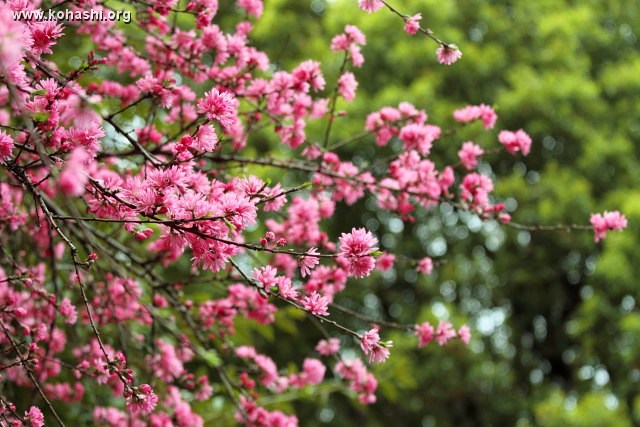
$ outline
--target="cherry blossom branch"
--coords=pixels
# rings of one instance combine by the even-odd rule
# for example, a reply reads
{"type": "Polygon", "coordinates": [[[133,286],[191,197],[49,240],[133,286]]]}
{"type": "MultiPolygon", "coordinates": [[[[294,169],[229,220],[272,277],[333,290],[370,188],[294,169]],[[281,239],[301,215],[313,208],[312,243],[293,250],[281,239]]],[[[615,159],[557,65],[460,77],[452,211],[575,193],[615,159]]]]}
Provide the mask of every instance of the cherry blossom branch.
{"type": "Polygon", "coordinates": [[[13,338],[3,322],[0,321],[0,327],[11,344],[16,354],[20,360],[21,365],[24,367],[27,374],[30,380],[46,404],[56,420],[56,421],[61,427],[65,427],[64,423],[42,389],[38,381],[33,374],[31,369],[28,364],[28,360],[24,358],[23,354],[21,352],[17,346],[13,338]]]}
{"type": "MultiPolygon", "coordinates": [[[[318,173],[333,178],[350,181],[365,187],[373,185],[375,187],[399,193],[405,193],[412,196],[423,197],[429,197],[426,195],[403,189],[398,189],[376,183],[371,184],[360,179],[356,176],[343,175],[329,171],[316,169],[302,164],[283,161],[272,159],[255,159],[247,158],[231,155],[225,155],[221,154],[209,159],[216,161],[230,161],[242,163],[248,163],[285,169],[302,171],[312,173],[318,173]]],[[[528,231],[593,231],[592,225],[565,224],[551,225],[526,225],[508,222],[505,225],[515,228],[528,231]]],[[[468,212],[470,210],[450,199],[440,199],[436,201],[445,201],[460,210],[468,212]]]]}
{"type": "Polygon", "coordinates": [[[277,298],[315,318],[322,323],[327,323],[361,340],[362,335],[326,317],[310,312],[312,311],[307,310],[299,304],[289,299],[285,298],[269,289],[262,287],[247,275],[235,261],[230,257],[230,262],[236,270],[248,284],[257,289],[262,293],[277,298]]]}
{"type": "MultiPolygon", "coordinates": [[[[101,116],[103,120],[110,124],[119,134],[126,138],[128,142],[146,158],[150,162],[155,166],[159,166],[160,162],[151,155],[143,146],[120,127],[113,119],[114,114],[107,116],[101,116]]],[[[64,87],[73,78],[69,77],[65,78],[59,75],[40,61],[36,61],[37,68],[60,83],[64,87]]],[[[74,93],[85,101],[90,103],[90,101],[79,92],[74,93]]]]}
{"type": "Polygon", "coordinates": [[[118,133],[126,138],[129,143],[133,146],[153,165],[157,167],[162,163],[154,157],[137,141],[133,138],[118,125],[112,118],[108,117],[103,117],[103,119],[113,127],[118,133]]]}
{"type": "MultiPolygon", "coordinates": [[[[200,330],[189,313],[183,305],[179,303],[171,291],[171,287],[156,285],[154,289],[161,289],[165,290],[169,301],[176,311],[178,311],[187,324],[197,340],[203,348],[208,349],[207,340],[200,335],[200,330]]],[[[149,275],[152,280],[158,281],[160,279],[149,270],[143,266],[143,262],[132,254],[127,249],[111,239],[107,236],[100,233],[93,229],[92,232],[112,245],[118,250],[124,253],[134,262],[141,266],[143,272],[134,272],[135,275],[140,276],[149,275]]],[[[233,386],[231,381],[223,366],[214,366],[215,369],[224,387],[232,402],[241,415],[246,419],[246,412],[237,399],[233,390],[233,386]]],[[[102,253],[109,254],[108,250],[102,249],[102,253]]],[[[196,349],[196,353],[200,354],[200,351],[196,349]]],[[[121,264],[115,263],[119,266],[121,264]]]]}
{"type": "MultiPolygon", "coordinates": [[[[4,407],[3,409],[5,408],[9,410],[14,417],[24,424],[24,418],[17,413],[13,408],[13,405],[5,400],[4,398],[0,396],[0,403],[2,403],[4,407]]],[[[7,427],[10,425],[8,420],[6,419],[6,415],[5,415],[3,410],[2,416],[3,416],[7,422],[7,427]]]]}
{"type": "MultiPolygon", "coordinates": [[[[170,291],[171,287],[159,286],[156,288],[161,288],[167,291],[167,295],[172,306],[179,312],[200,344],[207,349],[207,341],[200,335],[200,330],[194,322],[189,313],[184,306],[178,303],[174,296],[170,291]]],[[[223,384],[229,396],[239,412],[246,421],[246,413],[236,398],[232,388],[232,384],[226,372],[222,366],[215,366],[215,369],[223,384]]],[[[141,260],[134,257],[126,248],[120,246],[116,248],[123,252],[135,262],[141,265],[141,260]]],[[[143,275],[150,275],[153,280],[159,280],[152,272],[143,267],[144,272],[143,275]]],[[[115,243],[106,236],[98,234],[101,237],[115,245],[115,243]]],[[[95,326],[92,319],[90,311],[88,312],[91,325],[95,326]]],[[[88,305],[85,293],[83,297],[88,305]]],[[[104,348],[100,342],[99,343],[104,353],[104,348]]],[[[108,362],[109,360],[108,355],[104,354],[108,362]]],[[[109,251],[103,250],[104,254],[109,251]]],[[[97,332],[98,329],[93,330],[97,332]]]]}
{"type": "MultiPolygon", "coordinates": [[[[200,333],[200,330],[184,305],[178,303],[174,296],[170,291],[170,288],[164,288],[169,298],[169,301],[172,305],[180,314],[187,324],[200,344],[205,348],[208,348],[207,340],[202,337],[200,333]]],[[[246,424],[248,419],[246,412],[239,401],[233,390],[233,386],[231,381],[223,366],[217,364],[214,368],[222,382],[226,392],[241,415],[246,424]]]]}
{"type": "MultiPolygon", "coordinates": [[[[443,41],[434,35],[433,31],[427,28],[419,27],[418,30],[420,32],[438,44],[447,48],[455,48],[455,45],[447,43],[443,41]]],[[[388,3],[386,0],[379,0],[386,8],[394,14],[401,18],[405,23],[412,17],[399,11],[388,3]]]]}
{"type": "Polygon", "coordinates": [[[373,324],[406,331],[412,331],[415,325],[402,324],[398,323],[375,318],[367,316],[361,313],[336,303],[333,303],[329,306],[360,320],[373,324]]]}
{"type": "Polygon", "coordinates": [[[594,227],[591,225],[569,224],[545,225],[526,225],[512,222],[508,222],[504,224],[515,229],[526,231],[536,232],[559,231],[569,232],[576,231],[593,231],[594,227]]]}
{"type": "Polygon", "coordinates": [[[147,94],[142,96],[135,101],[110,114],[105,117],[105,120],[110,120],[114,118],[114,117],[123,113],[129,109],[132,108],[140,103],[145,100],[151,98],[151,95],[147,94]]]}
{"type": "MultiPolygon", "coordinates": [[[[40,207],[51,227],[55,230],[57,235],[64,241],[70,250],[77,280],[79,285],[82,298],[89,320],[90,326],[109,367],[115,367],[113,360],[110,358],[102,341],[100,333],[94,321],[89,302],[86,293],[85,286],[82,280],[78,267],[89,268],[90,262],[81,262],[78,258],[78,249],[60,228],[54,219],[40,192],[35,188],[30,178],[22,171],[14,167],[12,171],[33,195],[40,207]]],[[[116,368],[115,372],[127,391],[132,388],[120,370],[116,368]]]]}
{"type": "MultiPolygon", "coordinates": [[[[329,104],[329,108],[328,121],[326,126],[323,141],[323,148],[326,149],[328,145],[333,123],[335,119],[335,112],[337,105],[337,100],[340,93],[340,86],[339,82],[336,82],[329,104]]],[[[341,77],[345,70],[349,59],[349,51],[347,50],[344,54],[343,58],[338,74],[338,79],[341,77]]]]}

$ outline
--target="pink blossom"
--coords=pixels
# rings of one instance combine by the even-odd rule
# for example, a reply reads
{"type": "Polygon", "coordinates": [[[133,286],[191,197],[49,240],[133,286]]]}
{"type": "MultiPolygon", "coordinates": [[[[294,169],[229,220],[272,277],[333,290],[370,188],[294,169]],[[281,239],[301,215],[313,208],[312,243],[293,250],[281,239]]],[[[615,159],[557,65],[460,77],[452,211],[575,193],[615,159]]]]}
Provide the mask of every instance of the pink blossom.
{"type": "Polygon", "coordinates": [[[361,67],[364,62],[364,58],[361,52],[360,46],[366,44],[366,37],[355,25],[346,25],[344,33],[336,35],[331,42],[331,48],[333,52],[344,51],[348,51],[352,64],[356,67],[361,67]]]}
{"type": "Polygon", "coordinates": [[[320,360],[311,358],[306,358],[303,363],[303,371],[301,376],[305,384],[314,385],[321,383],[324,377],[326,371],[326,367],[324,365],[320,360]]]}
{"type": "Polygon", "coordinates": [[[255,348],[248,346],[238,346],[236,349],[236,355],[241,358],[253,358],[255,357],[257,353],[256,354],[255,348]]]}
{"type": "Polygon", "coordinates": [[[465,176],[461,185],[462,190],[461,195],[462,199],[469,201],[472,207],[477,207],[483,210],[489,209],[490,205],[489,200],[489,194],[493,189],[493,183],[491,179],[483,174],[472,173],[465,176]]]}
{"type": "MultiPolygon", "coordinates": [[[[268,299],[261,294],[257,289],[240,284],[234,284],[229,287],[228,301],[222,305],[222,312],[215,310],[215,304],[212,314],[221,314],[224,316],[228,313],[227,308],[233,307],[247,318],[252,319],[262,324],[269,324],[274,322],[275,318],[276,307],[269,303],[268,299]]],[[[214,323],[215,319],[212,319],[210,325],[214,323]]]]}
{"type": "Polygon", "coordinates": [[[456,121],[465,123],[480,119],[481,119],[485,130],[488,129],[493,128],[497,119],[497,115],[492,107],[484,104],[478,105],[470,105],[464,108],[460,109],[454,111],[453,116],[456,121]]]}
{"type": "Polygon", "coordinates": [[[4,131],[0,130],[0,163],[5,161],[12,156],[12,151],[14,146],[14,142],[12,138],[7,134],[4,131]]]}
{"type": "Polygon", "coordinates": [[[346,272],[340,267],[335,266],[333,267],[321,266],[314,271],[305,285],[305,289],[307,293],[317,291],[331,300],[332,300],[334,295],[342,291],[345,287],[347,276],[346,272]]]}
{"type": "Polygon", "coordinates": [[[303,62],[291,72],[293,77],[298,83],[304,83],[316,91],[323,90],[326,83],[320,68],[320,62],[308,60],[303,62]]]}
{"type": "Polygon", "coordinates": [[[390,355],[389,349],[386,346],[378,345],[371,348],[369,355],[369,363],[382,363],[388,359],[390,355]]]}
{"type": "Polygon", "coordinates": [[[419,13],[417,14],[412,16],[406,19],[404,29],[404,31],[410,35],[413,35],[417,33],[420,28],[420,23],[418,22],[422,19],[422,15],[423,14],[419,13]]]}
{"type": "Polygon", "coordinates": [[[361,347],[364,353],[369,356],[369,363],[374,363],[372,362],[380,363],[384,362],[389,356],[390,352],[387,347],[388,343],[383,346],[380,342],[380,338],[378,333],[378,329],[374,328],[362,335],[360,342],[361,347]]]}
{"type": "Polygon", "coordinates": [[[256,354],[253,359],[257,366],[261,369],[262,373],[260,380],[265,387],[269,387],[273,385],[276,381],[278,377],[278,371],[277,366],[273,360],[269,357],[261,354],[256,354]]]}
{"type": "Polygon", "coordinates": [[[195,399],[201,401],[205,401],[209,399],[213,394],[213,389],[208,380],[208,376],[202,375],[198,380],[198,388],[194,395],[195,399]]]}
{"type": "Polygon", "coordinates": [[[352,101],[355,97],[355,92],[358,84],[352,72],[346,72],[342,74],[338,80],[339,94],[347,101],[352,101]]]}
{"type": "Polygon", "coordinates": [[[260,427],[298,427],[298,419],[294,416],[288,416],[279,411],[274,411],[270,412],[259,406],[252,400],[244,396],[239,397],[243,412],[237,412],[235,416],[237,421],[251,426],[260,427]]]}
{"type": "Polygon", "coordinates": [[[450,186],[454,183],[455,179],[455,174],[451,166],[447,166],[438,176],[438,183],[440,187],[442,192],[447,193],[450,186]]]}
{"type": "Polygon", "coordinates": [[[384,6],[383,2],[379,0],[358,0],[360,8],[365,11],[369,13],[375,12],[384,6]]]}
{"type": "Polygon", "coordinates": [[[100,150],[100,143],[99,139],[106,135],[104,129],[94,122],[93,122],[84,127],[72,127],[63,133],[66,140],[64,146],[70,149],[83,147],[92,158],[100,150]]]}
{"type": "Polygon", "coordinates": [[[529,135],[524,131],[524,130],[520,129],[515,132],[504,130],[499,133],[498,138],[505,148],[512,154],[514,154],[519,151],[525,156],[529,154],[532,141],[529,135]]]}
{"type": "Polygon", "coordinates": [[[315,315],[324,316],[330,315],[327,309],[330,302],[328,298],[314,291],[309,295],[305,296],[301,301],[304,309],[315,315]]]}
{"type": "Polygon", "coordinates": [[[224,128],[230,128],[234,123],[236,119],[238,100],[229,92],[221,92],[214,88],[205,94],[203,98],[199,101],[197,106],[200,113],[206,114],[207,118],[211,120],[217,120],[224,128]]]}
{"type": "Polygon", "coordinates": [[[349,38],[351,42],[357,44],[362,45],[366,45],[366,37],[359,28],[354,25],[349,25],[349,24],[345,26],[345,33],[349,38]]]}
{"type": "Polygon", "coordinates": [[[158,396],[153,391],[151,387],[147,384],[143,384],[132,391],[126,398],[126,407],[132,414],[136,414],[140,413],[144,415],[149,414],[154,410],[158,402],[158,396]]]}
{"type": "Polygon", "coordinates": [[[298,292],[293,286],[290,278],[282,276],[278,276],[277,281],[278,291],[280,296],[286,299],[297,300],[298,296],[298,292]]]}
{"type": "Polygon", "coordinates": [[[477,165],[478,161],[478,157],[484,154],[484,150],[479,146],[470,141],[466,141],[463,145],[461,149],[459,150],[458,155],[463,166],[468,170],[474,169],[477,165]]]}
{"type": "Polygon", "coordinates": [[[12,13],[10,8],[4,4],[0,9],[0,70],[7,70],[17,65],[23,58],[26,51],[31,48],[33,41],[27,26],[22,22],[13,19],[12,13]]]}
{"type": "Polygon", "coordinates": [[[319,341],[315,348],[316,351],[322,355],[326,356],[331,355],[338,353],[340,346],[340,340],[337,338],[330,338],[328,339],[319,341]]]}
{"type": "Polygon", "coordinates": [[[318,146],[314,144],[308,146],[303,150],[302,155],[306,157],[308,159],[316,159],[322,155],[322,152],[318,146]]]}
{"type": "Polygon", "coordinates": [[[334,36],[331,42],[330,46],[332,51],[336,52],[341,51],[347,51],[352,43],[346,34],[339,34],[334,36]]]}
{"type": "Polygon", "coordinates": [[[400,132],[399,137],[403,142],[406,149],[409,150],[414,149],[418,151],[421,155],[426,156],[428,155],[431,149],[433,141],[439,138],[441,134],[441,129],[436,126],[416,123],[412,123],[403,127],[400,132]]]}
{"type": "Polygon", "coordinates": [[[465,344],[469,344],[471,337],[470,329],[467,325],[463,325],[458,329],[457,334],[461,341],[465,344]]]}
{"type": "Polygon", "coordinates": [[[428,321],[423,323],[415,326],[415,332],[418,337],[419,341],[419,347],[421,348],[429,344],[433,340],[434,336],[434,329],[428,321]]]}
{"type": "Polygon", "coordinates": [[[87,171],[85,169],[85,164],[90,157],[83,147],[75,148],[65,166],[59,176],[59,186],[63,194],[70,196],[79,196],[83,194],[85,190],[85,185],[88,181],[87,171]]]}
{"type": "Polygon", "coordinates": [[[353,66],[359,68],[364,64],[364,57],[361,52],[361,47],[355,44],[351,44],[348,49],[353,66]]]}
{"type": "Polygon", "coordinates": [[[439,321],[435,334],[435,339],[438,344],[442,346],[447,343],[447,341],[456,336],[456,332],[453,328],[450,322],[444,321],[439,321]]]}
{"type": "Polygon", "coordinates": [[[266,266],[253,270],[253,276],[257,281],[259,286],[266,289],[269,289],[277,283],[276,277],[277,273],[276,269],[270,266],[266,266]]]}
{"type": "Polygon", "coordinates": [[[417,267],[416,265],[416,270],[421,273],[426,275],[430,275],[432,273],[433,269],[433,262],[431,258],[429,257],[424,257],[419,261],[417,267]]]}
{"type": "Polygon", "coordinates": [[[380,341],[380,337],[378,331],[378,329],[374,328],[364,333],[361,338],[360,344],[363,351],[368,354],[372,347],[378,345],[380,341]]]}
{"type": "Polygon", "coordinates": [[[93,421],[98,425],[104,424],[109,427],[128,425],[129,421],[127,414],[115,408],[110,407],[106,407],[96,406],[93,410],[93,421]]]}
{"type": "Polygon", "coordinates": [[[448,45],[442,45],[436,50],[438,60],[441,64],[450,65],[454,63],[462,57],[462,52],[455,45],[452,44],[448,45]]]}
{"type": "Polygon", "coordinates": [[[592,214],[590,218],[590,222],[594,230],[594,238],[596,243],[605,238],[606,236],[606,232],[612,230],[619,231],[625,229],[627,226],[627,218],[618,211],[606,211],[602,214],[592,214]]]}
{"type": "Polygon", "coordinates": [[[184,373],[184,367],[183,362],[188,360],[181,360],[175,348],[172,344],[161,339],[156,339],[155,344],[156,349],[155,354],[147,356],[147,362],[157,376],[164,381],[170,381],[178,377],[184,373]]]}
{"type": "Polygon", "coordinates": [[[209,125],[201,125],[198,129],[196,136],[192,145],[193,148],[200,152],[209,152],[214,150],[218,142],[218,138],[213,127],[209,125]]]}
{"type": "Polygon", "coordinates": [[[350,360],[342,360],[338,362],[335,368],[336,373],[349,382],[349,388],[358,393],[359,400],[363,404],[373,404],[376,400],[375,392],[377,388],[378,383],[374,376],[368,372],[366,368],[360,359],[352,359],[350,360]]]}
{"type": "Polygon", "coordinates": [[[238,0],[237,2],[238,6],[245,9],[248,14],[252,15],[256,18],[260,18],[263,12],[263,0],[238,0]]]}
{"type": "Polygon", "coordinates": [[[510,222],[511,222],[511,215],[507,213],[503,212],[498,215],[498,219],[501,223],[506,224],[510,222]]]}
{"type": "Polygon", "coordinates": [[[396,260],[396,256],[385,251],[377,258],[376,269],[380,271],[386,271],[390,270],[393,266],[396,260]]]}
{"type": "Polygon", "coordinates": [[[43,21],[41,22],[33,22],[30,27],[33,43],[31,47],[32,52],[38,55],[45,53],[48,54],[53,54],[51,47],[56,44],[55,40],[63,35],[62,31],[64,26],[54,21],[43,21]]]}
{"type": "Polygon", "coordinates": [[[319,257],[315,256],[320,254],[315,247],[313,247],[307,251],[303,257],[302,255],[298,263],[300,263],[301,275],[303,278],[309,275],[314,268],[319,264],[319,257]]]}
{"type": "Polygon", "coordinates": [[[44,427],[44,416],[40,409],[32,405],[29,410],[29,411],[25,412],[25,419],[29,421],[29,426],[34,427],[44,427]]]}
{"type": "Polygon", "coordinates": [[[353,228],[351,233],[343,233],[339,239],[340,243],[340,251],[339,255],[347,259],[348,263],[348,272],[358,278],[368,276],[375,266],[375,259],[371,254],[375,252],[378,248],[374,246],[379,242],[371,233],[363,228],[357,229],[353,228]]]}
{"type": "Polygon", "coordinates": [[[77,311],[75,306],[71,302],[68,298],[64,298],[60,305],[59,309],[61,314],[66,318],[65,321],[68,324],[74,324],[77,319],[77,311]]]}
{"type": "MultiPolygon", "coordinates": [[[[214,386],[207,375],[223,361],[239,388],[237,422],[254,427],[297,427],[298,418],[258,405],[272,396],[324,383],[327,368],[319,358],[338,359],[334,372],[363,405],[375,403],[378,381],[365,365],[387,360],[393,343],[382,341],[377,327],[358,335],[363,357],[349,360],[349,349],[340,350],[342,336],[318,341],[316,358],[305,358],[298,370],[290,359],[277,360],[240,343],[251,341],[252,328],[287,319],[291,304],[314,316],[326,316],[351,279],[392,269],[398,255],[398,277],[413,266],[404,255],[379,252],[376,235],[358,226],[336,239],[332,224],[357,202],[369,213],[402,220],[406,227],[449,205],[485,220],[510,221],[505,205],[491,201],[494,177],[475,173],[484,150],[470,141],[442,148],[429,159],[443,130],[428,121],[428,113],[405,101],[374,110],[363,101],[350,111],[334,110],[323,72],[333,61],[304,60],[289,70],[287,57],[272,61],[254,42],[253,19],[264,15],[264,0],[234,0],[219,8],[219,0],[149,0],[130,26],[107,22],[13,21],[13,10],[36,11],[47,2],[31,0],[0,0],[0,170],[0,228],[11,258],[0,267],[0,310],[6,318],[4,336],[23,349],[47,397],[67,405],[92,404],[82,396],[98,387],[114,407],[93,406],[93,424],[103,426],[203,427],[207,422],[194,411],[206,411],[214,386]],[[59,40],[63,32],[91,52],[72,65],[59,63],[66,56],[59,40]],[[368,114],[361,138],[342,117],[349,113],[368,114]],[[106,336],[103,343],[82,329],[90,322],[106,336]],[[87,310],[77,308],[82,286],[88,289],[87,310]],[[49,281],[58,274],[70,287],[57,289],[49,281]],[[456,150],[462,167],[442,163],[456,150]],[[60,228],[47,226],[47,206],[60,228]],[[334,119],[336,133],[328,136],[326,124],[334,119]],[[286,146],[274,153],[271,142],[280,140],[286,146]],[[70,253],[64,234],[81,252],[70,253]],[[82,269],[64,268],[80,260],[82,269]],[[382,148],[366,147],[369,138],[382,148]],[[164,269],[173,273],[153,280],[164,269]]],[[[356,67],[364,65],[365,34],[349,24],[331,40],[330,49],[356,67]]],[[[442,321],[436,326],[425,322],[414,327],[420,348],[434,340],[443,346],[455,337],[469,345],[471,329],[442,321]]],[[[457,123],[481,122],[485,130],[493,128],[498,116],[491,106],[470,104],[453,113],[457,123]]],[[[627,226],[627,219],[617,211],[591,214],[595,241],[627,226]]],[[[9,390],[33,387],[25,372],[8,352],[3,356],[1,378],[9,390]]],[[[41,427],[45,420],[40,408],[19,408],[6,401],[3,422],[41,427]]],[[[508,152],[529,154],[532,139],[521,130],[501,132],[498,138],[508,152]]],[[[354,100],[359,86],[354,73],[345,67],[338,75],[335,91],[347,103],[354,100]]],[[[442,44],[436,53],[439,62],[450,65],[463,55],[454,45],[442,44]]],[[[406,34],[421,32],[422,14],[401,16],[406,34]]],[[[371,13],[385,7],[385,0],[351,0],[355,8],[371,13]]],[[[427,256],[414,263],[417,272],[431,274],[435,263],[427,256]]],[[[103,2],[83,1],[69,7],[108,10],[103,2]]],[[[352,220],[378,226],[371,214],[352,220]]],[[[358,295],[356,288],[340,299],[358,295]]]]}

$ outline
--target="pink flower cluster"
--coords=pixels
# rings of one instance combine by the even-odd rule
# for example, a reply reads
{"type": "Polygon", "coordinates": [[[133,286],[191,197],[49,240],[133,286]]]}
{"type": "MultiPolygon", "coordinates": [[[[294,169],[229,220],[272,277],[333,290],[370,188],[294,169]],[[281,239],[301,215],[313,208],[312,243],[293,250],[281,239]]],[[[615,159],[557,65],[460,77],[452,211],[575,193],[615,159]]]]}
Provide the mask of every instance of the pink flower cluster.
{"type": "Polygon", "coordinates": [[[384,362],[390,355],[389,347],[391,346],[389,342],[381,343],[380,337],[378,333],[378,329],[375,328],[363,334],[360,340],[360,344],[363,351],[369,358],[369,364],[374,362],[379,363],[384,362]]]}
{"type": "Polygon", "coordinates": [[[440,133],[439,129],[431,128],[427,131],[424,125],[427,119],[427,115],[425,111],[416,109],[412,104],[405,102],[399,104],[398,108],[388,107],[384,107],[378,111],[369,114],[366,119],[365,130],[375,134],[377,146],[385,146],[394,136],[398,135],[403,124],[409,125],[413,124],[420,125],[417,129],[420,129],[420,138],[413,137],[411,127],[406,138],[410,145],[414,139],[413,146],[417,148],[418,146],[422,147],[422,151],[428,152],[433,141],[439,137],[440,133]]]}
{"type": "Polygon", "coordinates": [[[492,129],[497,121],[498,117],[494,109],[490,106],[483,104],[478,105],[470,105],[454,111],[453,116],[456,121],[466,123],[481,119],[485,130],[492,129]]]}
{"type": "MultiPolygon", "coordinates": [[[[217,300],[209,300],[204,302],[199,306],[198,311],[202,324],[204,328],[210,328],[215,326],[220,334],[232,334],[235,332],[234,325],[234,320],[238,314],[262,324],[269,324],[274,322],[277,309],[266,297],[257,290],[239,283],[228,286],[228,296],[217,300]]],[[[286,278],[280,279],[273,278],[273,283],[278,284],[282,284],[286,278]]],[[[260,276],[259,280],[264,287],[264,276],[260,276]]],[[[269,266],[264,269],[270,269],[271,272],[276,273],[269,266]]]]}
{"type": "Polygon", "coordinates": [[[144,414],[149,414],[154,410],[158,403],[158,396],[156,395],[148,384],[144,384],[125,394],[126,400],[126,408],[133,414],[141,413],[144,414]]]}
{"type": "Polygon", "coordinates": [[[380,9],[384,6],[383,2],[379,0],[358,0],[359,5],[361,9],[369,13],[375,12],[376,11],[380,9]]]}
{"type": "Polygon", "coordinates": [[[4,132],[5,131],[0,130],[0,162],[4,162],[8,160],[12,156],[12,152],[14,147],[14,142],[12,138],[4,132]]]}
{"type": "Polygon", "coordinates": [[[504,130],[499,133],[498,138],[501,144],[506,148],[509,153],[514,154],[519,151],[525,156],[529,154],[531,146],[532,141],[529,135],[523,130],[519,129],[518,131],[514,132],[504,130]]]}
{"type": "MultiPolygon", "coordinates": [[[[331,42],[331,49],[335,52],[343,51],[347,53],[352,65],[356,67],[361,67],[364,62],[364,57],[361,52],[361,46],[366,45],[366,37],[355,25],[346,25],[343,33],[334,36],[331,42]]],[[[373,0],[373,2],[379,2],[379,0],[373,0]]]]}
{"type": "Polygon", "coordinates": [[[605,238],[607,231],[619,231],[625,229],[627,226],[627,218],[618,211],[606,211],[602,214],[592,214],[590,218],[590,222],[593,227],[594,233],[594,238],[596,243],[605,238]]]}
{"type": "Polygon", "coordinates": [[[375,245],[379,242],[371,233],[363,228],[358,229],[354,229],[349,233],[343,233],[339,239],[340,243],[340,250],[339,255],[347,261],[347,273],[357,278],[361,278],[369,275],[375,266],[375,258],[371,255],[378,249],[375,245]]]}
{"type": "Polygon", "coordinates": [[[347,101],[352,101],[355,97],[355,93],[358,83],[353,73],[348,71],[339,77],[338,82],[338,89],[341,96],[347,101]]]}
{"type": "Polygon", "coordinates": [[[457,46],[452,44],[446,45],[442,44],[436,51],[438,62],[445,65],[450,65],[456,62],[462,57],[462,53],[457,47],[457,46]]]}
{"type": "Polygon", "coordinates": [[[458,155],[463,166],[468,170],[472,170],[477,166],[478,162],[478,157],[484,154],[484,150],[479,146],[470,141],[466,141],[462,146],[462,147],[458,153],[458,155]]]}
{"type": "Polygon", "coordinates": [[[422,14],[418,13],[406,19],[404,29],[407,34],[412,35],[416,34],[420,28],[420,22],[422,19],[422,14]]]}
{"type": "Polygon", "coordinates": [[[240,397],[240,403],[243,411],[236,413],[236,421],[244,423],[251,427],[298,427],[298,418],[292,415],[287,415],[279,411],[269,411],[257,405],[256,402],[244,396],[240,397]]]}
{"type": "Polygon", "coordinates": [[[418,263],[416,267],[416,270],[421,273],[426,275],[430,275],[433,271],[434,265],[433,260],[429,257],[423,257],[418,263]]]}
{"type": "Polygon", "coordinates": [[[319,341],[315,348],[318,353],[325,356],[336,354],[339,352],[340,347],[340,343],[339,339],[335,338],[330,338],[328,339],[319,341]]]}
{"type": "Polygon", "coordinates": [[[446,321],[440,321],[435,329],[428,321],[415,326],[415,333],[418,337],[419,341],[419,347],[424,347],[434,340],[441,346],[445,345],[449,341],[457,336],[465,344],[469,344],[471,337],[470,330],[467,325],[462,325],[457,332],[454,330],[452,324],[446,321]]]}
{"type": "Polygon", "coordinates": [[[372,404],[376,402],[375,392],[378,386],[378,382],[373,374],[367,371],[366,367],[360,359],[353,359],[349,360],[342,360],[335,366],[335,372],[347,381],[351,390],[352,390],[358,394],[359,401],[363,404],[372,404]]]}
{"type": "MultiPolygon", "coordinates": [[[[278,370],[277,366],[273,360],[267,356],[257,353],[253,347],[247,346],[241,346],[236,349],[236,354],[238,357],[252,361],[256,366],[260,372],[258,380],[262,386],[273,389],[279,392],[289,389],[300,389],[310,385],[317,385],[321,383],[324,378],[326,371],[326,367],[320,360],[312,358],[306,358],[303,362],[301,371],[296,373],[290,373],[286,375],[281,375],[278,370]]],[[[255,381],[249,379],[249,374],[245,372],[243,375],[243,381],[251,388],[255,388],[255,381]]]]}

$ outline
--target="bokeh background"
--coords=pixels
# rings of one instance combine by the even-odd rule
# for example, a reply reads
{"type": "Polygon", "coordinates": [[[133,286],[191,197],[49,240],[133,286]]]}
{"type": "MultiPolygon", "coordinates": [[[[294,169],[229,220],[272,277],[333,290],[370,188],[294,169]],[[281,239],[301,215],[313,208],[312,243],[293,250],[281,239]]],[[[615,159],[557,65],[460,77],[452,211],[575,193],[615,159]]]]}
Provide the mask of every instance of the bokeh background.
{"type": "MultiPolygon", "coordinates": [[[[457,325],[468,321],[474,335],[469,348],[458,343],[442,348],[434,344],[418,350],[416,338],[388,330],[382,335],[396,344],[389,362],[373,368],[379,380],[378,404],[366,407],[331,383],[299,393],[266,397],[259,402],[270,409],[296,410],[303,426],[589,426],[640,426],[640,325],[637,242],[640,213],[640,170],[637,157],[640,149],[640,2],[627,0],[396,0],[392,3],[405,13],[423,13],[423,23],[443,39],[457,44],[465,56],[450,68],[436,63],[434,43],[424,37],[404,34],[401,19],[384,11],[369,15],[358,10],[355,0],[265,0],[265,13],[252,34],[252,43],[269,54],[276,67],[289,70],[305,59],[321,60],[330,87],[335,81],[342,57],[329,51],[329,40],[348,24],[357,24],[367,35],[364,67],[354,71],[360,83],[356,99],[333,128],[335,141],[362,131],[367,113],[405,100],[429,111],[430,121],[447,129],[455,126],[451,112],[468,104],[493,103],[499,115],[498,128],[527,130],[535,142],[528,158],[503,154],[487,156],[480,171],[499,177],[496,194],[505,201],[516,222],[528,224],[588,224],[590,213],[619,208],[628,218],[630,226],[624,233],[611,233],[604,243],[594,244],[592,232],[523,232],[446,209],[419,212],[413,226],[378,210],[370,197],[352,207],[339,206],[333,219],[324,223],[333,237],[362,224],[376,233],[385,248],[417,259],[426,255],[447,260],[430,276],[417,275],[410,265],[399,263],[393,271],[352,282],[336,302],[370,316],[405,323],[448,319],[457,325]]],[[[295,312],[283,310],[275,326],[237,325],[239,341],[252,344],[279,363],[302,361],[322,335],[295,312]]],[[[431,154],[437,165],[454,162],[461,143],[470,138],[485,147],[498,147],[496,132],[483,133],[478,123],[438,141],[431,154]]],[[[341,157],[365,168],[394,152],[395,144],[380,150],[371,138],[338,149],[341,157]]],[[[291,154],[266,131],[252,136],[247,155],[287,157],[291,154]]],[[[196,407],[213,426],[234,423],[222,396],[196,407]]],[[[237,173],[254,173],[295,186],[309,177],[259,168],[248,168],[237,173]]],[[[57,55],[67,56],[70,69],[89,45],[66,36],[57,55]]],[[[239,15],[228,1],[221,2],[219,25],[237,23],[239,15]]],[[[194,300],[203,299],[218,291],[199,286],[185,288],[194,300]]],[[[189,271],[188,259],[163,273],[177,279],[189,271]]],[[[368,324],[337,315],[339,319],[364,329],[368,324]]],[[[322,123],[309,128],[308,135],[320,135],[322,123]]]]}

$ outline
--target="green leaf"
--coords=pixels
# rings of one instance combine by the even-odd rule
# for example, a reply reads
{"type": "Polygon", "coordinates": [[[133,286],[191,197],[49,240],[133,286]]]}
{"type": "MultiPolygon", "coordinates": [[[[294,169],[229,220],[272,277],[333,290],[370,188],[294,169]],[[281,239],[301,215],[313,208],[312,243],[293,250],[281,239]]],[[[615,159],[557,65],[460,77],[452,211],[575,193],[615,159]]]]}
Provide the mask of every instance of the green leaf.
{"type": "Polygon", "coordinates": [[[200,354],[209,366],[213,367],[217,367],[221,366],[222,362],[218,354],[215,350],[205,350],[200,352],[200,354]]]}

